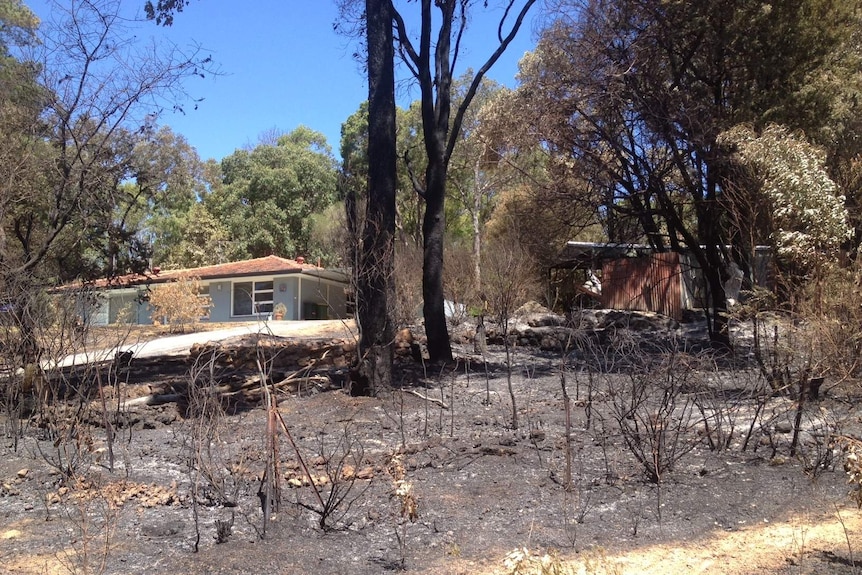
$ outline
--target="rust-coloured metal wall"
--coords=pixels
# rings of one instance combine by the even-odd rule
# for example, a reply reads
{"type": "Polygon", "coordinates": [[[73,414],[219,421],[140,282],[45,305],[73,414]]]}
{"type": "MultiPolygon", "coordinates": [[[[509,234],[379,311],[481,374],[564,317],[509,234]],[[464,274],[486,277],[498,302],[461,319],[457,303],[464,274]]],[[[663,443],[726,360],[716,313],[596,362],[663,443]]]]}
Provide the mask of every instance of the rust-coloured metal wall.
{"type": "Polygon", "coordinates": [[[602,270],[602,306],[609,309],[649,311],[663,314],[680,321],[682,316],[681,279],[681,269],[679,255],[673,252],[652,254],[648,256],[610,260],[604,263],[602,270]]]}

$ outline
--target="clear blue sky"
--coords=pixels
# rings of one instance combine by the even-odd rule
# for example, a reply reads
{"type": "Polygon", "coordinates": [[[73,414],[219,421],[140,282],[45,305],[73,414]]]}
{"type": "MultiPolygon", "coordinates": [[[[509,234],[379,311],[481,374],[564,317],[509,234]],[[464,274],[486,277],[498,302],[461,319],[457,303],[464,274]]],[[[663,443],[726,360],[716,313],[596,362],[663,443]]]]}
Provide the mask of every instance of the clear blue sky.
{"type": "MultiPolygon", "coordinates": [[[[186,103],[186,115],[167,113],[159,121],[185,136],[203,159],[212,158],[219,160],[239,148],[256,142],[260,134],[275,127],[286,132],[302,124],[323,133],[337,156],[341,125],[368,95],[362,67],[352,57],[359,43],[332,30],[337,14],[334,0],[252,0],[242,3],[224,0],[191,0],[190,5],[176,17],[172,28],[160,29],[153,23],[143,23],[137,37],[164,36],[183,48],[196,43],[211,54],[222,75],[189,81],[186,86],[192,96],[203,99],[194,110],[194,103],[186,103]]],[[[469,65],[477,69],[495,46],[497,12],[477,13],[477,20],[468,31],[463,60],[456,73],[461,74],[469,65]]],[[[535,45],[534,19],[530,19],[504,57],[488,74],[502,84],[513,86],[519,58],[535,45]]],[[[49,0],[23,0],[37,15],[45,20],[50,9],[49,0]]],[[[410,92],[401,84],[399,99],[402,106],[418,96],[416,89],[410,92]]],[[[142,12],[144,0],[123,0],[123,7],[142,12]]],[[[404,7],[405,17],[417,11],[418,4],[397,2],[404,7]]],[[[58,0],[63,6],[70,0],[58,0]]]]}

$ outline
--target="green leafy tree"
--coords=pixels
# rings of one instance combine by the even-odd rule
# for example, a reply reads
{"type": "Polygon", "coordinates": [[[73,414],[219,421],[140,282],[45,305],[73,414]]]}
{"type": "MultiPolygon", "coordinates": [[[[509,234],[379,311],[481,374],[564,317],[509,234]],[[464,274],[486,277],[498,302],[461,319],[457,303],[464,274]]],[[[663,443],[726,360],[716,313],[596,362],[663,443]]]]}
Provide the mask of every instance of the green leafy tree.
{"type": "Polygon", "coordinates": [[[242,254],[236,252],[227,230],[208,210],[203,203],[195,203],[183,217],[176,222],[179,241],[170,245],[168,249],[162,253],[157,261],[166,269],[179,269],[200,267],[233,261],[241,259],[242,254]]]}
{"type": "Polygon", "coordinates": [[[355,245],[348,233],[345,208],[343,203],[338,202],[331,205],[322,212],[315,214],[311,217],[311,248],[307,258],[318,263],[324,267],[349,267],[348,247],[355,245]]]}
{"type": "Polygon", "coordinates": [[[44,130],[38,119],[47,102],[48,95],[38,81],[38,66],[35,62],[15,57],[10,50],[15,49],[18,53],[36,44],[37,38],[38,18],[18,0],[0,0],[0,135],[4,144],[0,148],[0,219],[0,258],[5,254],[7,260],[17,253],[14,231],[7,225],[9,214],[18,210],[45,185],[44,167],[50,152],[43,138],[44,130]]]}
{"type": "Polygon", "coordinates": [[[362,102],[356,112],[350,115],[341,125],[340,142],[340,153],[342,161],[340,174],[342,178],[340,194],[344,197],[351,192],[359,196],[364,196],[367,189],[368,163],[368,100],[362,102]]]}
{"type": "MultiPolygon", "coordinates": [[[[502,92],[502,88],[490,79],[484,79],[476,92],[473,103],[464,116],[460,137],[454,149],[449,169],[450,205],[458,209],[456,217],[465,222],[463,235],[469,238],[472,261],[472,289],[475,294],[481,291],[482,277],[481,259],[484,231],[499,197],[503,191],[517,182],[519,174],[508,163],[498,140],[494,138],[493,129],[487,117],[492,109],[492,103],[502,92]]],[[[472,74],[468,73],[457,81],[456,87],[457,101],[461,101],[472,80],[472,74]]]]}
{"type": "Polygon", "coordinates": [[[228,231],[230,236],[249,257],[258,257],[273,254],[285,257],[310,254],[311,216],[322,211],[336,200],[337,165],[324,136],[305,127],[300,127],[280,137],[275,145],[261,144],[251,150],[238,150],[221,161],[222,182],[205,199],[206,207],[228,231]]]}
{"type": "MultiPolygon", "coordinates": [[[[396,147],[398,159],[397,166],[396,211],[396,231],[399,242],[403,244],[410,243],[421,245],[421,225],[423,210],[423,201],[414,191],[415,174],[424,172],[424,159],[422,152],[422,128],[418,102],[414,102],[408,109],[396,108],[396,147]]],[[[364,198],[367,184],[368,104],[364,101],[358,110],[343,123],[341,145],[343,186],[345,190],[352,190],[360,201],[364,198]]]]}
{"type": "Polygon", "coordinates": [[[207,192],[204,166],[195,150],[182,135],[176,134],[167,126],[150,132],[134,148],[135,185],[139,193],[137,209],[130,216],[141,230],[140,236],[152,245],[154,261],[163,266],[167,253],[176,245],[185,241],[186,230],[184,225],[190,211],[207,192]]]}
{"type": "Polygon", "coordinates": [[[758,135],[750,126],[738,126],[723,134],[721,140],[735,148],[737,159],[748,172],[751,192],[760,195],[763,201],[754,203],[763,206],[763,212],[771,219],[766,229],[772,231],[767,240],[776,248],[776,253],[795,273],[806,273],[814,269],[818,261],[834,261],[840,248],[852,234],[844,197],[827,172],[825,151],[810,144],[804,139],[791,134],[785,127],[770,124],[758,135]]]}
{"type": "Polygon", "coordinates": [[[0,255],[14,273],[30,273],[39,268],[62,280],[75,270],[64,262],[76,251],[104,252],[98,267],[85,267],[85,271],[104,276],[127,271],[116,263],[117,246],[101,249],[115,241],[125,243],[139,240],[124,216],[138,205],[141,189],[150,193],[156,188],[137,182],[136,149],[155,122],[157,110],[172,104],[182,93],[182,81],[208,67],[197,55],[180,54],[175,49],[154,49],[143,56],[137,50],[124,21],[119,14],[119,3],[108,0],[73,4],[68,15],[58,11],[40,31],[40,43],[25,53],[38,71],[38,81],[45,96],[38,120],[31,126],[49,146],[36,172],[41,180],[28,205],[4,213],[4,224],[16,240],[15,251],[0,255]],[[42,266],[48,261],[53,267],[52,271],[42,266]]]}

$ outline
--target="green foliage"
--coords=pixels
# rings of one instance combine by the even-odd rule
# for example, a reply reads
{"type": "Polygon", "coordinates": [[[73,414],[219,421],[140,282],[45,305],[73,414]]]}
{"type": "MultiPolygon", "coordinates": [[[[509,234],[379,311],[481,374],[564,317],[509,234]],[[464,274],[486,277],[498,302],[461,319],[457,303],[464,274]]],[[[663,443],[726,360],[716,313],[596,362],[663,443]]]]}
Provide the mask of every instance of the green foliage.
{"type": "MultiPolygon", "coordinates": [[[[5,217],[0,223],[8,234],[13,231],[9,226],[9,213],[34,212],[31,199],[42,194],[41,188],[46,185],[44,169],[48,157],[52,152],[42,137],[43,131],[34,129],[45,104],[46,93],[38,81],[38,67],[36,63],[23,57],[10,55],[10,48],[23,48],[34,43],[38,20],[29,9],[18,0],[0,0],[0,139],[4,143],[0,147],[0,201],[5,217]]],[[[0,247],[0,256],[17,256],[18,252],[4,240],[0,247]]]]}
{"type": "MultiPolygon", "coordinates": [[[[485,79],[480,83],[472,105],[465,114],[461,134],[454,148],[447,180],[447,201],[445,207],[447,238],[465,240],[481,234],[481,229],[491,216],[496,198],[508,186],[512,185],[517,170],[505,170],[508,164],[503,161],[496,148],[497,142],[490,142],[488,134],[482,133],[486,105],[495,99],[501,88],[493,80],[485,79]]],[[[422,197],[427,160],[424,148],[424,132],[421,113],[421,102],[416,100],[406,109],[397,109],[398,187],[396,197],[397,225],[401,241],[422,245],[421,233],[424,204],[422,197]]],[[[341,134],[342,176],[342,196],[350,190],[359,197],[364,197],[367,172],[367,103],[365,103],[342,124],[341,134]]],[[[459,105],[465,96],[473,77],[471,70],[453,82],[453,103],[459,105]]]]}
{"type": "Polygon", "coordinates": [[[262,144],[250,151],[240,150],[222,160],[222,183],[204,198],[205,206],[228,231],[231,238],[249,258],[274,254],[289,257],[308,254],[311,250],[311,216],[322,211],[336,200],[337,173],[335,161],[323,135],[302,126],[279,138],[275,145],[262,144]]]}
{"type": "Polygon", "coordinates": [[[146,17],[151,20],[155,20],[158,25],[171,26],[173,23],[174,13],[182,12],[184,8],[188,5],[188,0],[157,0],[155,4],[151,0],[147,0],[144,6],[146,17]]]}
{"type": "Polygon", "coordinates": [[[415,101],[406,109],[397,109],[397,147],[399,160],[397,165],[398,169],[398,189],[396,195],[397,225],[402,241],[411,241],[416,245],[422,245],[421,234],[425,205],[418,192],[424,192],[423,183],[427,166],[427,158],[424,153],[423,144],[424,133],[419,101],[415,101]]]}
{"type": "MultiPolygon", "coordinates": [[[[397,108],[396,113],[396,144],[399,161],[397,165],[396,215],[398,232],[402,241],[411,241],[417,245],[421,244],[421,223],[424,210],[424,203],[414,187],[422,179],[427,162],[422,152],[422,141],[423,135],[418,101],[413,102],[408,109],[397,108]]],[[[342,124],[341,133],[341,153],[342,157],[340,197],[352,192],[356,198],[365,198],[367,194],[368,161],[367,157],[368,133],[368,102],[363,102],[357,111],[342,124]]]]}
{"type": "Polygon", "coordinates": [[[345,207],[343,203],[338,202],[332,204],[321,212],[312,215],[310,219],[310,248],[305,256],[307,260],[315,262],[320,261],[323,267],[344,266],[350,266],[345,248],[350,242],[347,230],[345,207]]]}
{"type": "Polygon", "coordinates": [[[351,191],[361,197],[365,195],[365,189],[367,185],[368,163],[368,102],[364,101],[360,105],[359,109],[348,117],[341,125],[340,154],[342,158],[341,175],[344,180],[342,185],[341,196],[345,196],[347,192],[351,191]]]}
{"type": "Polygon", "coordinates": [[[8,55],[8,46],[21,46],[32,44],[35,40],[35,32],[39,24],[39,20],[31,10],[19,0],[0,0],[0,57],[8,55]]]}
{"type": "Polygon", "coordinates": [[[766,208],[771,215],[772,240],[779,256],[792,264],[795,269],[805,271],[812,269],[819,261],[835,259],[838,250],[851,234],[844,197],[827,173],[825,152],[779,125],[769,125],[759,134],[747,126],[738,126],[723,134],[722,141],[732,145],[740,162],[752,173],[754,182],[760,186],[759,192],[765,198],[766,208]]]}
{"type": "Polygon", "coordinates": [[[167,269],[176,269],[200,267],[242,259],[242,254],[236,252],[226,228],[211,214],[203,203],[194,203],[187,213],[177,217],[175,222],[177,242],[157,252],[157,261],[167,269]]]}
{"type": "Polygon", "coordinates": [[[136,145],[134,151],[135,186],[137,193],[137,205],[127,216],[140,231],[139,235],[152,245],[154,262],[165,268],[194,267],[224,262],[228,232],[199,201],[208,194],[211,179],[220,177],[217,164],[203,163],[194,148],[189,145],[185,138],[165,127],[153,132],[147,133],[147,137],[136,145]]]}

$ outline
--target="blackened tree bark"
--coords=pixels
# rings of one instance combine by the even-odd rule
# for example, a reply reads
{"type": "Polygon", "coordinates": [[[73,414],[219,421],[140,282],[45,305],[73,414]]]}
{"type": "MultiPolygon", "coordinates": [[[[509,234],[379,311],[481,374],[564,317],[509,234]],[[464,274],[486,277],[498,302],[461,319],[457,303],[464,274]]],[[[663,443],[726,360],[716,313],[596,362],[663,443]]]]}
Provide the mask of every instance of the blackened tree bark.
{"type": "Polygon", "coordinates": [[[396,112],[394,90],[393,8],[390,0],[366,0],[366,25],[368,60],[369,95],[368,108],[368,189],[366,215],[356,269],[357,301],[357,317],[360,327],[359,362],[352,388],[353,395],[372,395],[382,386],[390,386],[392,379],[392,347],[394,339],[394,324],[391,312],[394,295],[393,265],[394,253],[396,170],[396,112]]]}
{"type": "Polygon", "coordinates": [[[471,0],[421,0],[421,24],[417,50],[407,31],[407,27],[401,15],[393,9],[399,47],[405,61],[419,84],[425,151],[428,159],[423,189],[416,190],[427,202],[423,223],[424,252],[423,257],[423,309],[429,356],[432,362],[451,361],[452,354],[445,314],[443,283],[443,249],[446,224],[444,207],[449,161],[459,136],[464,115],[471,103],[484,76],[504,52],[516,35],[535,0],[509,0],[506,5],[503,18],[499,24],[496,49],[476,73],[461,103],[452,117],[452,89],[453,69],[467,21],[471,0]],[[439,27],[433,42],[432,6],[440,10],[439,27]],[[506,19],[515,10],[516,15],[508,31],[504,34],[506,19]],[[514,10],[519,3],[522,8],[514,10]]]}

